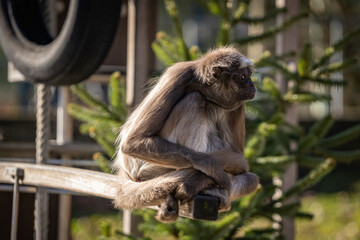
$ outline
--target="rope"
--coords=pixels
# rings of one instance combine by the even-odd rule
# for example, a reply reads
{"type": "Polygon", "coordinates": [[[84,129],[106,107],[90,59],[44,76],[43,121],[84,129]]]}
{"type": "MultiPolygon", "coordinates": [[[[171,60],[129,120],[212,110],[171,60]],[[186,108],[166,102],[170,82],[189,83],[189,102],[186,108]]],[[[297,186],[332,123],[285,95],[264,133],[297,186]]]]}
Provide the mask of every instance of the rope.
{"type": "MultiPolygon", "coordinates": [[[[50,87],[43,84],[38,84],[37,87],[36,130],[36,164],[46,164],[49,157],[48,143],[50,132],[50,87]]],[[[35,240],[46,240],[48,236],[48,195],[45,188],[38,187],[35,196],[35,206],[34,215],[35,219],[34,223],[35,233],[35,240]]]]}

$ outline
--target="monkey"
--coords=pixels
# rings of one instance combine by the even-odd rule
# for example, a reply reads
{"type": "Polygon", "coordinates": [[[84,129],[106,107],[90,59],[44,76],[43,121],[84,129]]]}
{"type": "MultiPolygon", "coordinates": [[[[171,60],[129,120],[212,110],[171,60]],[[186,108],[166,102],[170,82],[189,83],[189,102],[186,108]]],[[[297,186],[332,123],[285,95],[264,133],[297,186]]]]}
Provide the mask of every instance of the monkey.
{"type": "Polygon", "coordinates": [[[253,63],[233,46],[227,46],[211,50],[197,60],[177,63],[168,68],[161,76],[153,88],[141,103],[130,115],[122,127],[118,138],[117,155],[114,162],[114,167],[119,178],[119,184],[114,202],[115,207],[126,209],[134,209],[155,206],[159,207],[157,219],[163,222],[174,222],[178,216],[179,204],[188,202],[198,193],[202,193],[217,196],[220,200],[220,211],[230,210],[230,202],[254,191],[258,184],[258,177],[254,174],[249,172],[249,166],[244,156],[245,130],[245,101],[253,99],[256,93],[256,88],[251,79],[253,63]]]}

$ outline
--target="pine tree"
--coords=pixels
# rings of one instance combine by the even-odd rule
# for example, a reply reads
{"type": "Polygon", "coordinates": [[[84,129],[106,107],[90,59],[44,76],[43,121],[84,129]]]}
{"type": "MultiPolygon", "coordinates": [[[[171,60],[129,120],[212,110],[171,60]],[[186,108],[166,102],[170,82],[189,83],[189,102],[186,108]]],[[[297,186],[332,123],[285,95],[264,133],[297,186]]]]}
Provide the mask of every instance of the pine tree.
{"type": "MultiPolygon", "coordinates": [[[[333,169],[337,162],[348,162],[359,160],[360,148],[341,152],[333,149],[360,136],[360,124],[333,136],[326,136],[334,122],[330,114],[317,122],[307,131],[300,126],[288,123],[285,119],[286,112],[292,105],[307,104],[319,101],[330,103],[331,95],[321,94],[307,90],[306,86],[309,82],[320,86],[343,87],[347,81],[328,78],[330,73],[341,71],[357,64],[357,60],[352,58],[343,62],[329,64],[329,59],[360,34],[360,28],[356,28],[338,42],[327,48],[322,57],[313,60],[311,44],[305,44],[300,53],[287,53],[281,56],[275,56],[266,51],[255,63],[256,68],[269,67],[285,76],[285,80],[294,82],[283,94],[274,79],[269,76],[254,78],[258,93],[256,99],[246,103],[247,116],[251,116],[251,121],[247,121],[247,140],[245,148],[245,155],[251,165],[251,171],[259,175],[261,184],[255,193],[233,202],[231,211],[223,214],[217,222],[206,222],[180,218],[173,224],[164,224],[156,222],[153,210],[140,211],[145,221],[140,227],[145,234],[156,231],[177,239],[282,239],[282,225],[275,216],[277,215],[295,218],[312,219],[311,213],[302,212],[300,200],[288,203],[287,199],[302,192],[317,183],[333,169]],[[280,187],[273,181],[274,177],[281,177],[288,164],[293,162],[311,169],[304,178],[298,180],[293,186],[279,196],[275,194],[280,187]],[[248,226],[256,219],[262,219],[267,222],[267,227],[259,229],[248,226]],[[297,57],[297,67],[296,72],[288,67],[286,57],[297,57]],[[291,141],[297,143],[295,148],[290,146],[291,141]]],[[[95,158],[106,172],[107,159],[115,154],[114,143],[118,127],[124,122],[126,110],[124,95],[124,85],[115,73],[110,80],[110,107],[92,98],[81,86],[73,86],[73,92],[89,106],[69,105],[69,112],[76,118],[85,122],[80,129],[84,134],[90,134],[104,149],[107,155],[97,154],[95,158]]],[[[274,18],[279,14],[286,12],[285,8],[271,10],[264,17],[252,18],[246,15],[251,0],[234,1],[236,5],[231,7],[226,1],[210,0],[197,0],[202,6],[219,19],[219,31],[216,46],[234,44],[239,46],[268,39],[290,27],[295,23],[307,17],[308,13],[301,13],[286,20],[281,25],[273,27],[261,34],[240,39],[232,39],[231,31],[238,24],[259,24],[274,18]]],[[[184,40],[178,8],[174,0],[164,0],[166,9],[174,24],[176,35],[173,37],[164,32],[158,32],[152,47],[157,57],[166,67],[178,62],[196,59],[203,54],[198,46],[187,46],[184,40]]],[[[126,236],[130,239],[140,239],[133,236],[126,236]]],[[[118,236],[125,236],[122,232],[118,236]]]]}

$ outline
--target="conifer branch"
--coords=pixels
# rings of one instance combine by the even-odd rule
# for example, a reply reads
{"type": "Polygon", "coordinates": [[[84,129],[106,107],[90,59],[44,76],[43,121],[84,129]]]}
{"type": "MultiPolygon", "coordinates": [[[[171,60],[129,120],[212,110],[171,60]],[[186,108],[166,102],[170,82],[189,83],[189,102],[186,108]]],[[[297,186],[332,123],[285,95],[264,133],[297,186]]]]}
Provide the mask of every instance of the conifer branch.
{"type": "Polygon", "coordinates": [[[332,99],[330,95],[324,94],[320,95],[322,94],[304,93],[293,93],[290,91],[286,93],[284,97],[284,100],[289,102],[292,103],[310,103],[320,101],[322,102],[325,101],[329,102],[332,99]]]}
{"type": "Polygon", "coordinates": [[[282,95],[278,86],[275,82],[275,81],[270,78],[266,77],[263,80],[262,85],[262,89],[268,93],[274,99],[279,100],[277,101],[282,101],[282,95]]]}
{"type": "Polygon", "coordinates": [[[81,120],[86,122],[90,120],[107,121],[114,121],[114,120],[109,114],[90,109],[76,104],[69,104],[67,108],[68,112],[74,117],[79,120],[81,120]]]}
{"type": "Polygon", "coordinates": [[[245,13],[248,9],[249,8],[249,4],[250,0],[246,0],[248,1],[241,1],[238,6],[234,12],[233,17],[233,21],[232,19],[231,25],[232,27],[237,24],[239,20],[243,17],[245,13]]]}
{"type": "Polygon", "coordinates": [[[303,191],[308,188],[312,186],[318,182],[329,173],[331,172],[331,171],[335,166],[335,160],[331,158],[328,158],[314,169],[307,175],[303,178],[297,181],[291,188],[287,190],[279,200],[279,201],[283,201],[296,194],[303,191]]]}
{"type": "Polygon", "coordinates": [[[270,57],[260,59],[256,64],[256,67],[260,67],[269,66],[274,68],[278,70],[282,73],[288,78],[286,79],[296,79],[297,77],[295,73],[290,70],[287,64],[279,59],[270,58],[270,57]]]}
{"type": "Polygon", "coordinates": [[[334,124],[334,120],[330,114],[328,115],[319,121],[318,121],[311,127],[309,131],[309,135],[315,135],[319,137],[320,138],[324,137],[333,125],[334,124]]]}
{"type": "Polygon", "coordinates": [[[359,137],[360,137],[360,124],[359,124],[355,126],[339,133],[328,138],[324,139],[321,140],[318,145],[322,147],[336,147],[348,142],[359,137]]]}
{"type": "Polygon", "coordinates": [[[267,31],[261,34],[247,37],[247,38],[242,39],[235,41],[240,45],[247,44],[249,43],[250,44],[267,39],[268,38],[273,37],[278,33],[283,31],[287,29],[293,25],[298,21],[308,16],[308,14],[306,13],[300,13],[300,14],[293,17],[287,20],[282,24],[278,26],[274,27],[267,31]]]}
{"type": "Polygon", "coordinates": [[[91,96],[88,91],[84,90],[86,89],[80,85],[71,85],[71,87],[70,87],[73,93],[77,95],[81,100],[83,102],[86,104],[90,107],[92,107],[98,110],[108,114],[113,118],[119,120],[118,115],[113,112],[109,109],[107,105],[91,96]]]}
{"type": "Polygon", "coordinates": [[[181,52],[183,52],[185,60],[190,60],[190,57],[188,49],[186,44],[184,40],[182,28],[179,17],[178,10],[178,9],[174,0],[164,0],[166,8],[167,11],[171,18],[173,22],[174,28],[175,26],[175,31],[179,39],[180,43],[181,52]]]}
{"type": "Polygon", "coordinates": [[[109,165],[109,159],[105,157],[102,153],[98,152],[93,155],[93,160],[96,161],[97,164],[102,171],[106,173],[111,173],[111,169],[109,165]]]}
{"type": "Polygon", "coordinates": [[[338,51],[342,49],[346,45],[350,42],[354,40],[359,34],[360,36],[360,27],[358,27],[356,28],[346,35],[340,40],[331,46],[327,48],[324,52],[324,55],[317,60],[312,67],[312,70],[314,70],[323,65],[327,63],[330,58],[338,51]]]}
{"type": "Polygon", "coordinates": [[[338,62],[330,64],[326,67],[318,71],[315,75],[315,77],[318,77],[323,74],[327,74],[335,72],[342,71],[351,67],[357,64],[358,63],[358,59],[355,57],[351,57],[351,58],[342,62],[338,62]]]}
{"type": "Polygon", "coordinates": [[[258,164],[265,165],[272,165],[283,166],[295,161],[295,156],[291,155],[284,155],[280,156],[271,156],[261,157],[257,158],[254,162],[258,164]]]}
{"type": "Polygon", "coordinates": [[[315,167],[321,163],[324,162],[324,157],[313,156],[307,155],[300,155],[296,156],[296,161],[301,165],[303,165],[311,168],[315,167]]]}
{"type": "Polygon", "coordinates": [[[344,86],[348,83],[347,82],[341,79],[327,79],[316,77],[314,78],[309,78],[310,81],[315,84],[321,86],[328,86],[339,87],[344,86]]]}
{"type": "Polygon", "coordinates": [[[338,162],[343,162],[347,163],[351,162],[355,160],[360,160],[360,149],[356,150],[344,151],[336,151],[324,149],[319,149],[315,152],[324,156],[333,158],[338,162]]]}
{"type": "Polygon", "coordinates": [[[310,73],[312,61],[311,45],[307,43],[308,44],[305,44],[303,48],[297,63],[299,76],[302,77],[306,76],[310,73]]]}
{"type": "Polygon", "coordinates": [[[153,42],[151,46],[152,46],[152,50],[153,50],[156,56],[164,65],[168,67],[176,63],[176,60],[170,56],[164,48],[157,42],[153,42]]]}
{"type": "Polygon", "coordinates": [[[285,7],[281,8],[275,8],[269,11],[265,16],[261,17],[243,17],[235,19],[235,17],[232,24],[234,25],[240,22],[248,24],[262,24],[276,17],[278,14],[287,12],[287,8],[285,7]]]}

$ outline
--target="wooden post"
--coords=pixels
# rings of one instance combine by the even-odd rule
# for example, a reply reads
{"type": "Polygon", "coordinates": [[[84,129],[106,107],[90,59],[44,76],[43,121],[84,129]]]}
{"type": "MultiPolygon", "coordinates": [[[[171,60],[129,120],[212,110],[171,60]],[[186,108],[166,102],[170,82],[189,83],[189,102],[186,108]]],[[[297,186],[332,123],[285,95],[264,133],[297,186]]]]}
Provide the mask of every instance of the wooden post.
{"type": "MultiPolygon", "coordinates": [[[[250,2],[249,11],[249,15],[252,17],[260,17],[264,15],[265,11],[265,1],[263,0],[253,0],[250,2]]],[[[262,56],[264,49],[264,47],[262,43],[256,43],[248,46],[248,57],[252,58],[253,59],[258,59],[262,56]]],[[[264,28],[263,24],[257,24],[253,25],[250,25],[248,29],[248,34],[250,35],[254,35],[261,34],[264,32],[264,28]]]]}
{"type": "MultiPolygon", "coordinates": [[[[56,143],[59,145],[63,145],[70,142],[73,138],[73,122],[71,116],[68,114],[66,109],[68,104],[71,100],[71,93],[69,87],[58,87],[58,103],[57,107],[56,138],[56,143]]],[[[71,195],[65,194],[60,194],[59,197],[58,223],[58,240],[68,240],[70,236],[71,207],[72,203],[72,199],[71,195]]],[[[62,153],[61,158],[65,160],[70,159],[70,156],[62,153]]]]}
{"type": "MultiPolygon", "coordinates": [[[[132,108],[139,104],[145,95],[144,88],[149,79],[149,75],[154,65],[155,60],[151,48],[151,44],[154,39],[155,31],[156,5],[154,1],[148,0],[136,1],[138,0],[128,0],[128,29],[127,52],[126,84],[126,102],[132,108]]],[[[123,232],[129,234],[141,235],[137,228],[137,226],[141,220],[141,218],[136,216],[132,216],[130,211],[124,209],[123,220],[123,232]]]]}
{"type": "MultiPolygon", "coordinates": [[[[296,50],[299,48],[298,33],[298,28],[292,27],[284,32],[277,35],[276,40],[276,54],[279,55],[292,50],[296,50]]],[[[297,177],[298,168],[296,163],[293,163],[288,166],[282,178],[282,191],[285,191],[295,184],[297,177]]],[[[276,0],[276,7],[279,8],[286,6],[288,10],[287,15],[288,17],[296,15],[300,6],[298,0],[276,0]]],[[[293,219],[287,217],[282,218],[283,228],[283,233],[286,239],[290,240],[295,238],[295,227],[293,219]]],[[[287,110],[286,117],[286,121],[292,124],[297,124],[298,120],[298,116],[296,107],[294,106],[287,110]]],[[[283,93],[286,92],[288,86],[284,76],[278,74],[276,78],[283,93]]],[[[279,16],[277,20],[277,24],[281,24],[284,20],[284,16],[279,16]]],[[[289,202],[293,201],[295,199],[289,199],[289,202]]],[[[293,148],[296,146],[292,146],[293,148]]]]}

